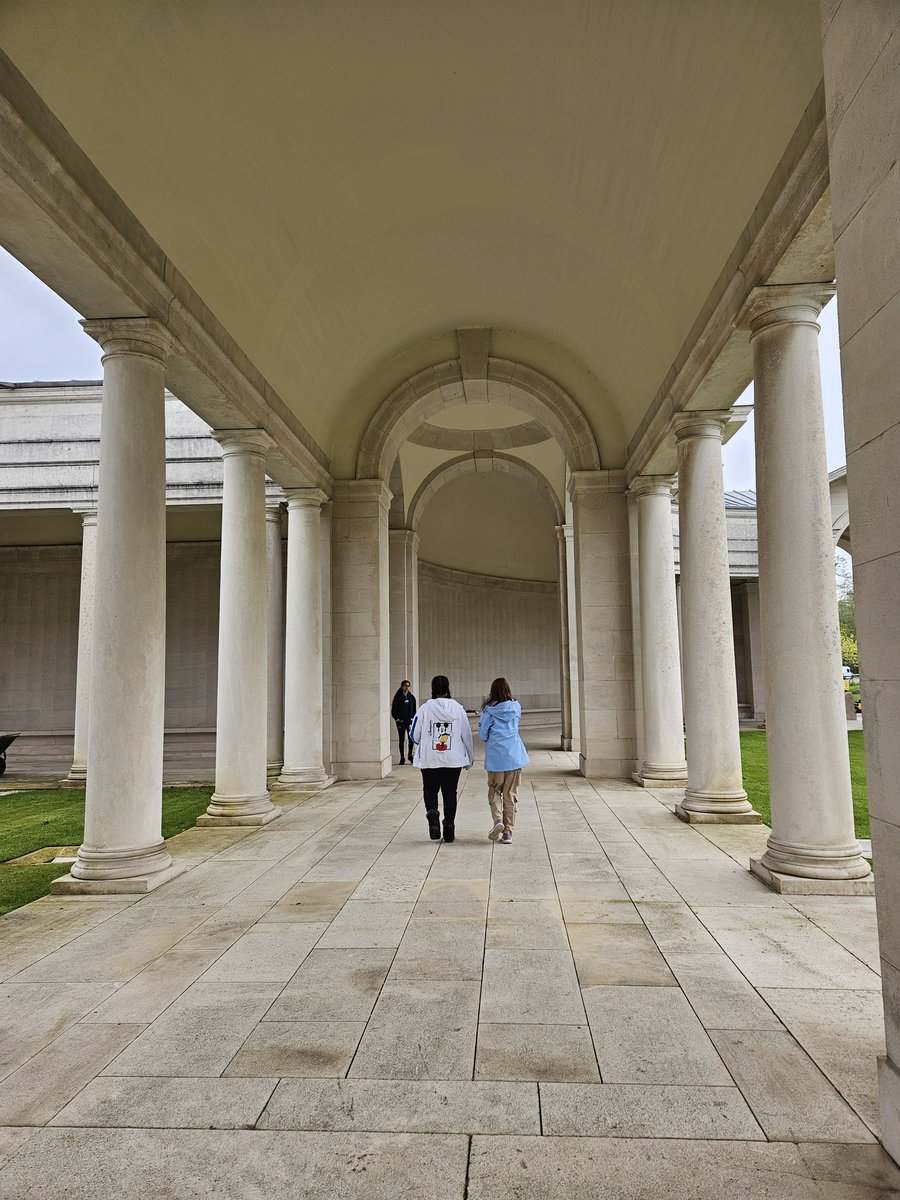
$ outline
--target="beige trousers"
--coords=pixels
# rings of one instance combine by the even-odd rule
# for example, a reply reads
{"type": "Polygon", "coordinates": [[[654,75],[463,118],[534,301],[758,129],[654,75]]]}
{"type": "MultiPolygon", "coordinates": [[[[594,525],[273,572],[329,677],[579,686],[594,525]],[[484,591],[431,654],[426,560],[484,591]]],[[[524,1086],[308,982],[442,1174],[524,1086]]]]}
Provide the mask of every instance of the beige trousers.
{"type": "Polygon", "coordinates": [[[519,769],[503,772],[488,772],[488,800],[492,817],[495,823],[502,821],[505,831],[512,831],[515,826],[517,795],[523,769],[519,769]]]}

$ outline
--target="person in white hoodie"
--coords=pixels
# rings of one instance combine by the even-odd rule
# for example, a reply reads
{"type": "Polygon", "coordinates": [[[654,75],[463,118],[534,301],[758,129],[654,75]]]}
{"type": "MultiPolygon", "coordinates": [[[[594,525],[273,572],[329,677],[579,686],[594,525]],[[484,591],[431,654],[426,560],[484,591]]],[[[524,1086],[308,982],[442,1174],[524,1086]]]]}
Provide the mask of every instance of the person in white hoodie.
{"type": "Polygon", "coordinates": [[[419,707],[408,735],[415,747],[413,765],[422,771],[424,801],[431,840],[440,840],[441,824],[438,802],[439,793],[443,802],[443,838],[446,843],[454,842],[458,783],[461,770],[471,768],[473,761],[473,741],[468,718],[463,706],[451,698],[449,681],[446,676],[439,675],[432,678],[432,698],[419,707]]]}

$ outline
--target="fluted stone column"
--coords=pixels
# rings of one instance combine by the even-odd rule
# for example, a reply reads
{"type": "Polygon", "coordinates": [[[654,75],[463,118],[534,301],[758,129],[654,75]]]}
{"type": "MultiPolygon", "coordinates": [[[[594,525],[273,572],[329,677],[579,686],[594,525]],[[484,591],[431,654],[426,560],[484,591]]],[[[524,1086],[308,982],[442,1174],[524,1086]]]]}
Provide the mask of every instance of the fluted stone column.
{"type": "Polygon", "coordinates": [[[82,518],[82,550],[80,580],[76,691],[73,761],[67,776],[59,782],[61,787],[84,787],[86,782],[90,715],[90,697],[94,609],[97,509],[74,509],[82,518]]]}
{"type": "Polygon", "coordinates": [[[267,620],[267,780],[270,785],[280,776],[283,765],[284,706],[284,578],[282,544],[282,502],[270,500],[266,506],[267,620]]]}
{"type": "Polygon", "coordinates": [[[53,882],[52,892],[142,893],[171,877],[173,864],[161,834],[165,661],[165,372],[173,341],[159,322],[146,318],[83,321],[84,330],[101,344],[103,370],[90,710],[84,842],[69,875],[53,882]]]}
{"type": "Polygon", "coordinates": [[[572,716],[571,657],[569,618],[567,552],[566,527],[562,525],[556,527],[558,550],[558,578],[560,617],[560,704],[561,726],[561,750],[572,750],[572,716]]]}
{"type": "Polygon", "coordinates": [[[323,701],[322,638],[322,591],[320,561],[321,537],[321,507],[328,497],[316,488],[285,491],[288,507],[288,542],[285,651],[285,711],[284,766],[277,785],[279,790],[297,790],[323,786],[330,782],[323,765],[322,709],[323,701]]]}
{"type": "Polygon", "coordinates": [[[761,817],[752,808],[743,789],[721,448],[729,413],[725,412],[682,413],[673,422],[678,451],[680,560],[684,703],[687,744],[688,784],[684,801],[674,811],[687,822],[760,823],[761,817]]]}
{"type": "Polygon", "coordinates": [[[754,368],[760,592],[765,668],[767,742],[773,830],[762,858],[751,861],[751,869],[779,891],[804,892],[872,889],[871,873],[855,835],[843,689],[828,478],[818,352],[818,314],[833,289],[798,285],[755,288],[741,314],[740,323],[750,329],[754,368]]]}
{"type": "Polygon", "coordinates": [[[391,689],[395,689],[404,678],[410,681],[412,691],[420,702],[425,699],[419,695],[418,662],[418,533],[409,529],[390,529],[389,535],[391,689]]]}
{"type": "Polygon", "coordinates": [[[629,490],[635,498],[638,516],[639,605],[641,645],[641,686],[643,721],[643,758],[636,780],[649,787],[683,787],[687,782],[687,765],[685,760],[680,656],[676,600],[671,508],[673,480],[667,477],[644,476],[633,479],[629,490]]]}
{"type": "Polygon", "coordinates": [[[268,434],[259,429],[237,429],[212,432],[224,451],[216,742],[216,787],[206,813],[197,822],[200,826],[264,825],[280,814],[269,798],[266,773],[267,721],[267,589],[265,477],[266,455],[273,442],[268,434]]]}

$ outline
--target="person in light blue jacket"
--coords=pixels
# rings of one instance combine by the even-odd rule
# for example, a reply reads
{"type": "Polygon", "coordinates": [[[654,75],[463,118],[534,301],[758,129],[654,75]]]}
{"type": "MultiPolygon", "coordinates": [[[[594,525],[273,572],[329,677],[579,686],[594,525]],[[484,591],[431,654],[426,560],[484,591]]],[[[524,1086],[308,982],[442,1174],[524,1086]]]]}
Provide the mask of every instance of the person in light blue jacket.
{"type": "Polygon", "coordinates": [[[493,823],[487,838],[506,844],[511,843],[515,821],[518,789],[523,768],[529,761],[527,752],[518,732],[522,706],[513,698],[508,680],[501,677],[493,680],[488,699],[482,711],[479,724],[479,735],[485,743],[485,767],[488,773],[488,801],[493,823]]]}

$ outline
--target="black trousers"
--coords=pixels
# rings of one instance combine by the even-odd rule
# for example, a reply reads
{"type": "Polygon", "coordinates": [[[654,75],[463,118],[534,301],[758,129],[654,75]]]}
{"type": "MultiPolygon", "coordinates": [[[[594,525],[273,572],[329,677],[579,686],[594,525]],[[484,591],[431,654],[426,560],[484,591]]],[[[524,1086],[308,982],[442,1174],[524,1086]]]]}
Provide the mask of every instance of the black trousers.
{"type": "Polygon", "coordinates": [[[423,793],[426,812],[436,812],[438,808],[438,797],[440,792],[443,802],[443,817],[447,825],[454,826],[457,807],[457,793],[461,767],[422,768],[423,793]]]}
{"type": "Polygon", "coordinates": [[[409,732],[411,727],[411,721],[407,721],[395,720],[399,742],[399,751],[401,762],[407,758],[412,762],[413,752],[413,742],[409,736],[409,732]]]}

